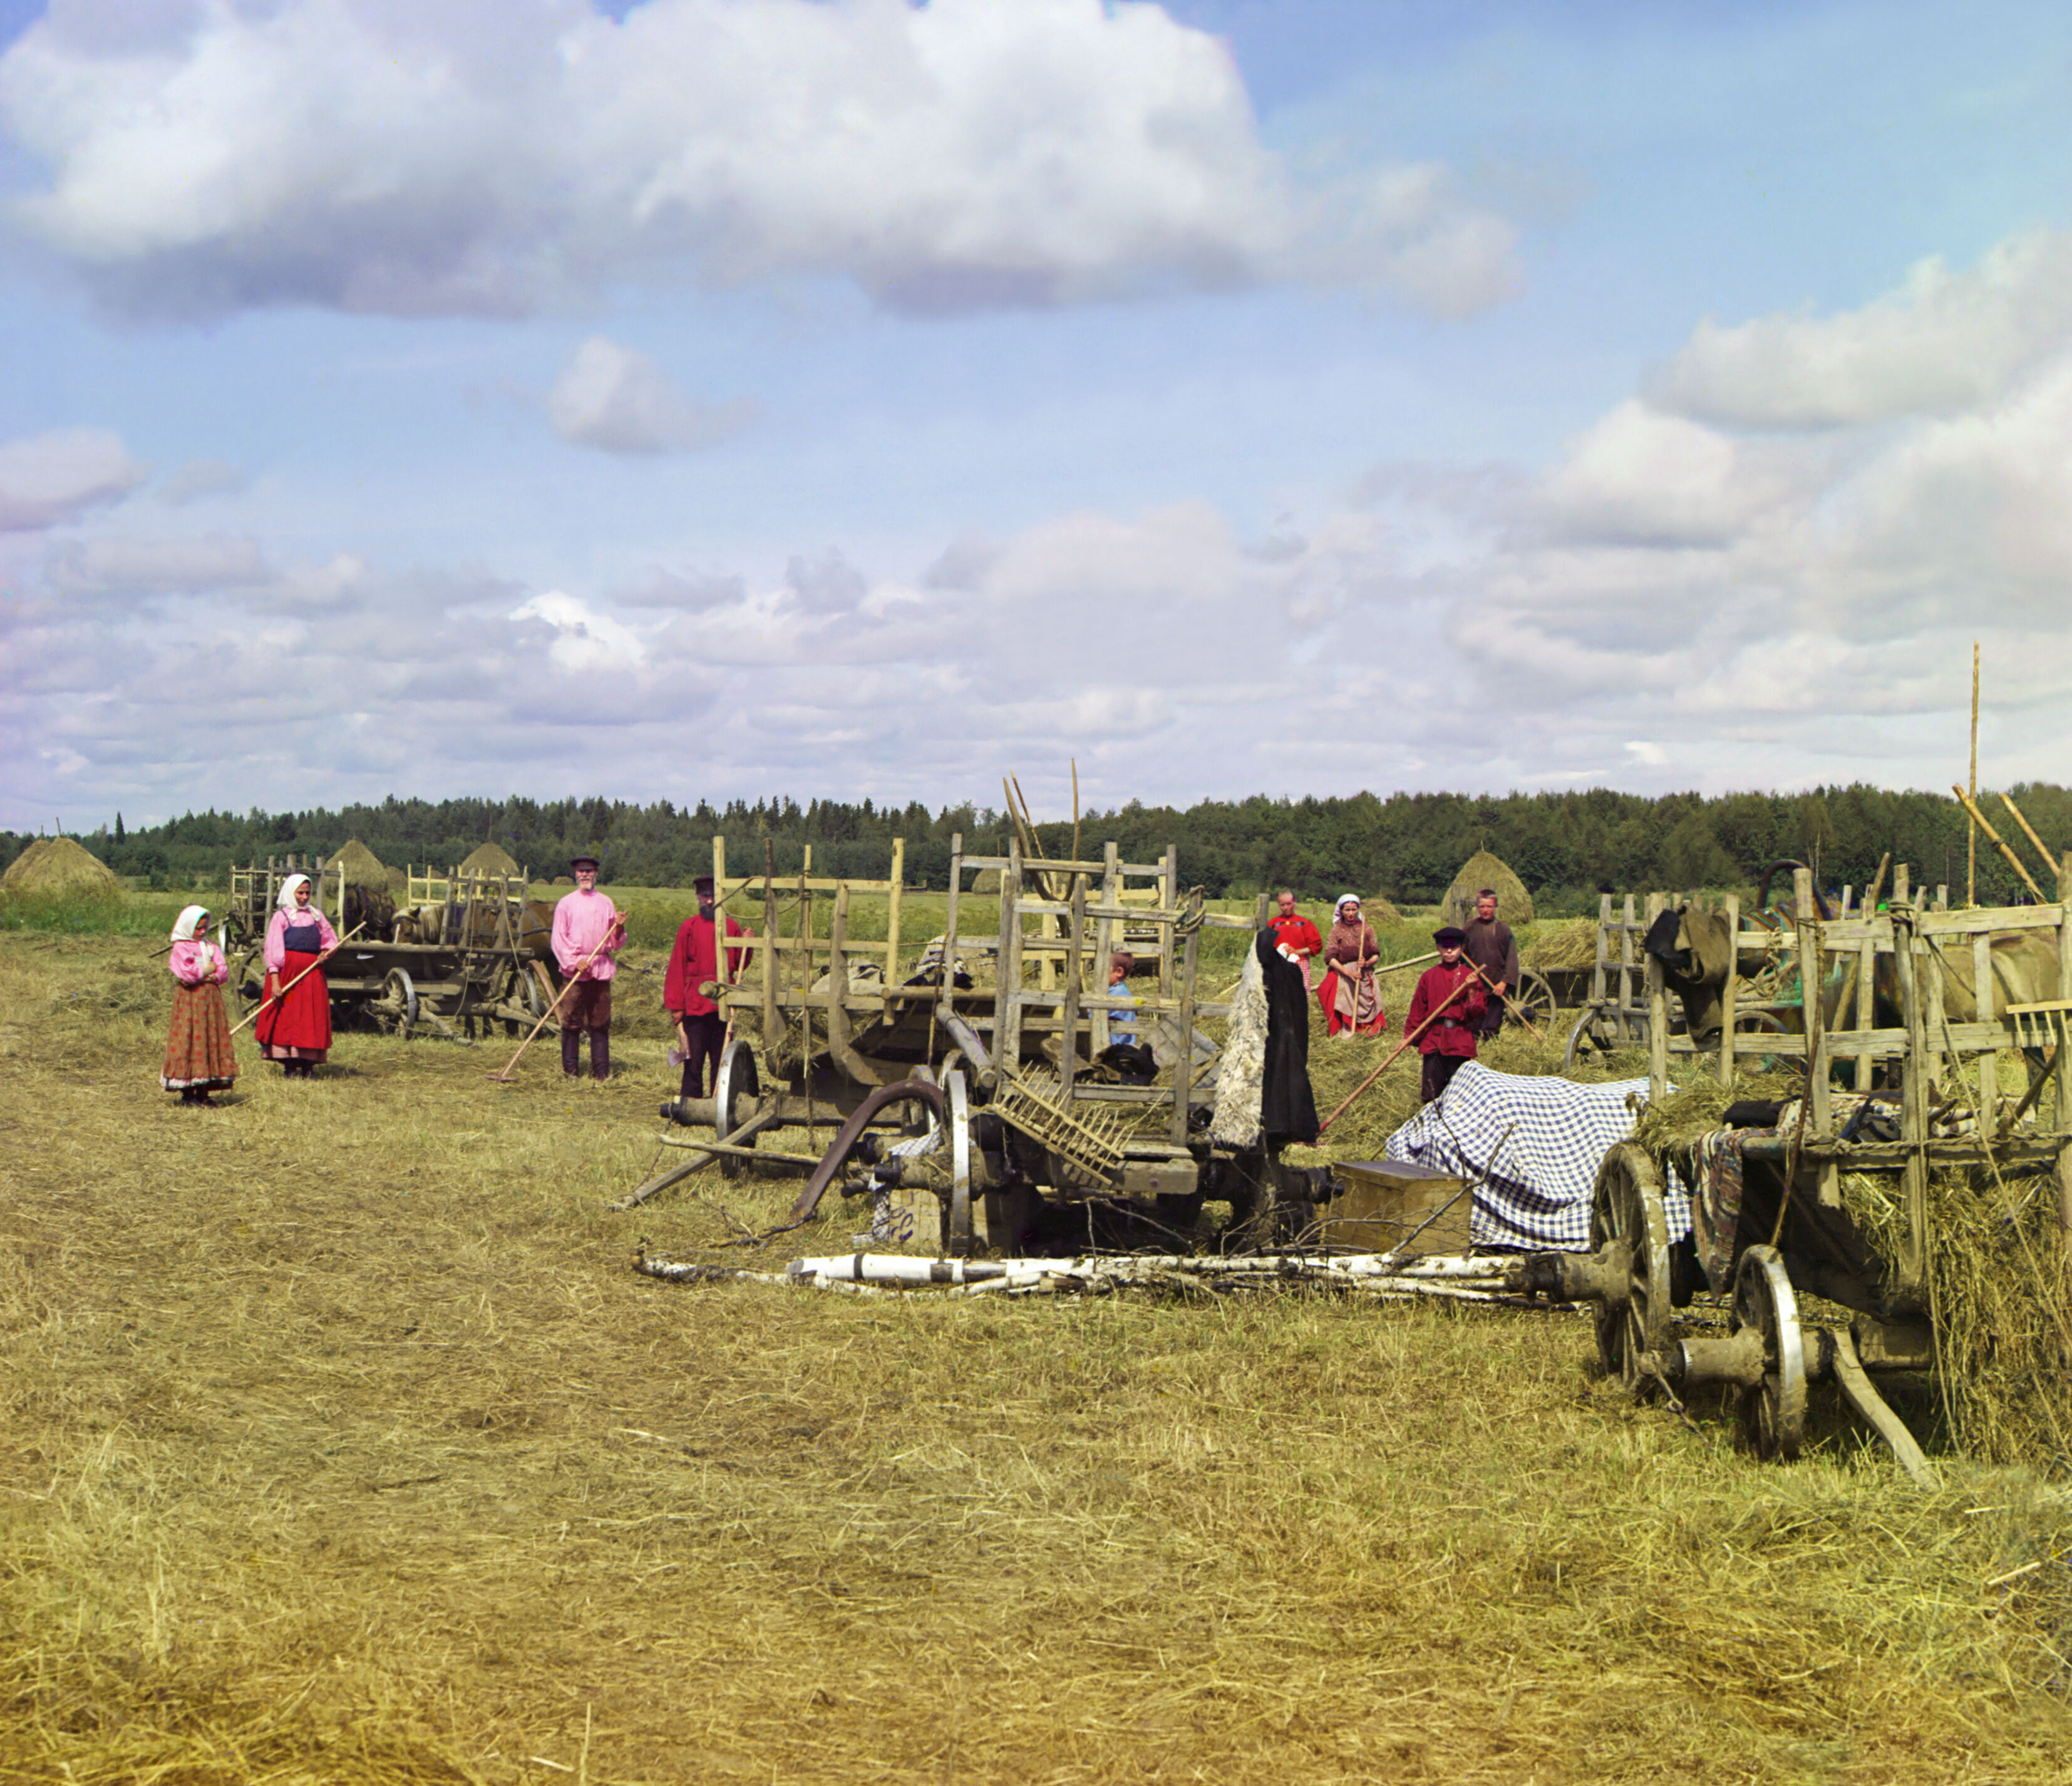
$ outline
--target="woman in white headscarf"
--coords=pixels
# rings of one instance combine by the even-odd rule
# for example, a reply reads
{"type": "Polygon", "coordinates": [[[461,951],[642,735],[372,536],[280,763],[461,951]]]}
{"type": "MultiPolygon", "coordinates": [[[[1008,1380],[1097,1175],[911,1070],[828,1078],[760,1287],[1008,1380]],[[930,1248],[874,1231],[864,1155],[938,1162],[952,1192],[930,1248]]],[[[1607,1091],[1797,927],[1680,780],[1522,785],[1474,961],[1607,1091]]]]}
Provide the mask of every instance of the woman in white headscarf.
{"type": "Polygon", "coordinates": [[[229,976],[224,953],[206,936],[207,909],[191,904],[183,910],[173,928],[168,968],[177,982],[161,1079],[162,1089],[179,1092],[183,1103],[214,1107],[211,1093],[231,1087],[237,1070],[230,1028],[219,989],[229,976]]]}
{"type": "Polygon", "coordinates": [[[262,949],[266,967],[265,997],[253,1031],[266,1058],[281,1062],[285,1076],[308,1078],[327,1056],[331,1040],[328,986],[318,961],[338,943],[331,924],[312,901],[308,876],[295,873],[283,882],[262,949]]]}
{"type": "Polygon", "coordinates": [[[1335,909],[1334,921],[1323,951],[1325,972],[1317,994],[1327,1019],[1329,1035],[1334,1037],[1350,1030],[1364,1036],[1379,1034],[1387,1027],[1387,1016],[1380,1001],[1376,970],[1379,945],[1362,915],[1359,896],[1350,893],[1341,895],[1335,909]]]}

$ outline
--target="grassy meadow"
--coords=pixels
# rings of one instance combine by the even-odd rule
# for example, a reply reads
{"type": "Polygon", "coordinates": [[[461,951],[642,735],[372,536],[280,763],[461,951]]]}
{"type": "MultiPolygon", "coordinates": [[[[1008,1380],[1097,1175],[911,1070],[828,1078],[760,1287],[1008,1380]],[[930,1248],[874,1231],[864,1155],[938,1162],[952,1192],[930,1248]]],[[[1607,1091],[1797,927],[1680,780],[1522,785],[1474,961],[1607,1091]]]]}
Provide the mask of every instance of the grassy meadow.
{"type": "MultiPolygon", "coordinates": [[[[2072,1751],[2072,1505],[2031,1475],[1940,1459],[1945,1487],[1924,1494],[1818,1397],[1810,1456],[1785,1468],[1753,1462],[1719,1405],[1637,1408],[1595,1372],[1589,1323],[1570,1313],[1349,1305],[1320,1296],[1205,1303],[845,1296],[747,1284],[664,1286],[630,1270],[635,1248],[775,1270],[791,1253],[846,1250],[845,1214],[758,1250],[727,1241],[782,1220],[794,1183],[704,1175],[631,1215],[603,1208],[654,1168],[666,1071],[656,969],[690,896],[637,891],[610,1084],[565,1084],[549,1041],[502,1087],[486,1080],[510,1048],[344,1031],[321,1077],[288,1084],[240,1037],[243,1076],[222,1109],[183,1109],[155,1087],[170,997],[157,901],[121,928],[0,932],[0,1782],[1104,1781],[2060,1781],[2072,1751]]],[[[1366,1041],[1316,1047],[1320,1097],[1379,1056],[1366,1041]]],[[[941,927],[908,903],[915,945],[941,927]]]]}

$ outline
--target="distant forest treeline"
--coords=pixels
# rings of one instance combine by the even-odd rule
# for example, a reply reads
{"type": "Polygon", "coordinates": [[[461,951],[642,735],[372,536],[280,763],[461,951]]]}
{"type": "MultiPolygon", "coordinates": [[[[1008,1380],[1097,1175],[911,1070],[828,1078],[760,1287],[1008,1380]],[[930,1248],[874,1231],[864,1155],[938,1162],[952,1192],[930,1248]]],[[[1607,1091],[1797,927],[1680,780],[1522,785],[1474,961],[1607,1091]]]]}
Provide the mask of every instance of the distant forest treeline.
{"type": "MultiPolygon", "coordinates": [[[[1597,891],[1747,886],[1772,859],[1793,856],[1815,864],[1823,884],[1867,883],[1885,850],[1910,864],[1916,884],[1947,881],[1961,897],[1968,820],[1951,797],[1856,784],[1803,792],[1645,796],[1605,790],[1486,796],[1429,794],[1202,801],[1185,809],[1131,805],[1082,818],[1083,847],[1092,854],[1112,837],[1128,859],[1148,860],[1177,844],[1183,880],[1225,897],[1287,883],[1308,899],[1349,891],[1383,893],[1400,904],[1436,902],[1468,855],[1486,846],[1506,860],[1548,913],[1594,908],[1597,891]]],[[[389,865],[450,865],[493,839],[542,879],[561,874],[574,850],[596,850],[609,883],[680,887],[709,866],[711,837],[725,835],[730,867],[759,868],[770,838],[780,871],[796,872],[810,842],[816,874],[883,878],[893,837],[904,837],[908,884],[944,886],[953,834],[962,833],[968,853],[1004,852],[1010,824],[994,810],[781,799],[685,808],[606,800],[388,800],[379,805],[273,814],[204,812],[134,831],[115,826],[76,839],[118,872],[162,887],[221,883],[228,865],[289,852],[329,853],[356,836],[389,865]]],[[[2039,783],[2011,792],[2052,851],[2072,848],[2072,790],[2039,783]]],[[[1981,839],[1977,878],[1982,903],[2014,903],[2021,885],[1999,853],[1981,839]]],[[[1996,799],[1987,814],[2027,860],[2034,853],[1996,799]]],[[[1046,853],[1066,854],[1072,825],[1053,822],[1038,826],[1046,853]]],[[[0,833],[0,865],[32,840],[0,833]]],[[[2030,870],[2054,896],[2055,879],[2033,859],[2030,870]]]]}

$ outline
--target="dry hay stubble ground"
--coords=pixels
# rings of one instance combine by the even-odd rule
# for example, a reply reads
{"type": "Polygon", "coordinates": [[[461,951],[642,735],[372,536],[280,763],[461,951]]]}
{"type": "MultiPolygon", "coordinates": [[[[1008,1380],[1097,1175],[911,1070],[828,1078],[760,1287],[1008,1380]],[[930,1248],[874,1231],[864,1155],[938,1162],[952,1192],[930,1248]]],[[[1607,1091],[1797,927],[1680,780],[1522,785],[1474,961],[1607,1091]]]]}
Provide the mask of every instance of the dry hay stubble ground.
{"type": "MultiPolygon", "coordinates": [[[[0,1049],[6,1173],[0,1282],[0,1780],[868,1778],[1350,1780],[2043,1780],[2062,1777],[2069,1518],[2059,1497],[2017,1474],[1952,1469],[1947,1491],[1924,1497],[1844,1428],[1795,1468],[1753,1464],[1705,1409],[1695,1434],[1593,1377],[1587,1325],[1571,1317],[1367,1308],[1298,1298],[1237,1305],[960,1302],[652,1283],[627,1269],[635,1236],[678,1255],[722,1257],[718,1200],[751,1224],[778,1219],[791,1185],[714,1179],[633,1216],[601,1210],[651,1162],[661,1044],[629,1040],[617,1083],[569,1089],[538,1051],[508,1089],[483,1080],[504,1050],[344,1035],[335,1076],[290,1085],[251,1060],[230,1107],[185,1111],[154,1089],[166,977],[135,942],[0,937],[0,1049]]],[[[839,1249],[851,1224],[839,1216],[802,1249],[839,1249]]]]}

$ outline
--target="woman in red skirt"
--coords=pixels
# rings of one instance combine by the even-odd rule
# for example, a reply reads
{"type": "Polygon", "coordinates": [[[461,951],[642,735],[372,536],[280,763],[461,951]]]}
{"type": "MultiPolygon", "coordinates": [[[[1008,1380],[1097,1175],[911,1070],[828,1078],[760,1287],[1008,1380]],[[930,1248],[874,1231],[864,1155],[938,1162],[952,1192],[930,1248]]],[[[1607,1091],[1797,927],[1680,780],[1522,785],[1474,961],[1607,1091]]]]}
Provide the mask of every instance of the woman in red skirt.
{"type": "Polygon", "coordinates": [[[173,928],[169,968],[177,983],[161,1080],[164,1090],[180,1092],[183,1103],[214,1107],[211,1092],[231,1087],[237,1071],[230,1029],[219,988],[229,977],[224,953],[206,938],[207,909],[192,904],[183,910],[173,928]]]}
{"type": "Polygon", "coordinates": [[[327,981],[316,962],[338,944],[333,928],[311,900],[309,877],[298,874],[289,876],[282,887],[264,944],[266,998],[253,1030],[265,1058],[281,1062],[286,1076],[308,1078],[325,1057],[332,1040],[327,981]]]}

